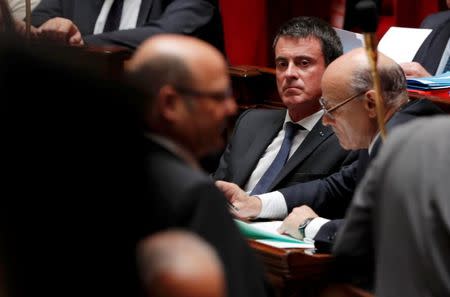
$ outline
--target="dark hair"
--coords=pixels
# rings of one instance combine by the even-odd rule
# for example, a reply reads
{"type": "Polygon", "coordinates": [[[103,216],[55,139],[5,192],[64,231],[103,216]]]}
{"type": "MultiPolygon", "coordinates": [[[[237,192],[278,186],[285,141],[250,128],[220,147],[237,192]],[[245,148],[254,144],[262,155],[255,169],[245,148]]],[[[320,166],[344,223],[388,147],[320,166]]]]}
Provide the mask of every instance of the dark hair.
{"type": "Polygon", "coordinates": [[[14,31],[14,26],[13,19],[10,12],[9,7],[9,6],[5,0],[0,0],[0,32],[10,32],[14,31]]]}
{"type": "Polygon", "coordinates": [[[312,37],[316,38],[320,41],[323,55],[324,56],[325,64],[328,65],[335,59],[343,54],[343,48],[340,39],[333,28],[327,22],[315,17],[310,17],[302,16],[293,18],[283,24],[279,29],[274,39],[273,46],[274,49],[280,37],[286,36],[300,38],[305,38],[312,37]]]}

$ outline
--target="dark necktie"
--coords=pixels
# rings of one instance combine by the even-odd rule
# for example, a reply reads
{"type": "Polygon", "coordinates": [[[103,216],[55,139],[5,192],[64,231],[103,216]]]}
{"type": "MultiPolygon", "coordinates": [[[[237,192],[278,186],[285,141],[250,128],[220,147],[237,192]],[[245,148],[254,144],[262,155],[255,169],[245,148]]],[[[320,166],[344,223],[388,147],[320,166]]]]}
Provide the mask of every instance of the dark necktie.
{"type": "Polygon", "coordinates": [[[116,31],[120,28],[119,27],[121,19],[123,3],[123,0],[114,0],[114,1],[111,7],[106,20],[103,32],[107,32],[116,31]]]}
{"type": "Polygon", "coordinates": [[[287,122],[285,128],[285,135],[280,149],[274,160],[258,182],[252,191],[250,195],[256,195],[266,193],[273,182],[285,164],[288,159],[290,150],[292,145],[292,141],[298,129],[305,129],[297,124],[291,122],[287,122]]]}

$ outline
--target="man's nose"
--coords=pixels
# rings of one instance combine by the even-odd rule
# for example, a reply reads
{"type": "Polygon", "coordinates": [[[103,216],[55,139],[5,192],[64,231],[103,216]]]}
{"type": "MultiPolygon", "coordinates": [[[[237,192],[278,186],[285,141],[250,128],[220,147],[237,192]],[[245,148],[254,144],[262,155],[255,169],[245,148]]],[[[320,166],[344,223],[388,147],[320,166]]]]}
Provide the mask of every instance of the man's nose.
{"type": "Polygon", "coordinates": [[[294,63],[289,63],[289,64],[286,70],[286,76],[290,78],[297,79],[299,77],[298,68],[294,63]]]}

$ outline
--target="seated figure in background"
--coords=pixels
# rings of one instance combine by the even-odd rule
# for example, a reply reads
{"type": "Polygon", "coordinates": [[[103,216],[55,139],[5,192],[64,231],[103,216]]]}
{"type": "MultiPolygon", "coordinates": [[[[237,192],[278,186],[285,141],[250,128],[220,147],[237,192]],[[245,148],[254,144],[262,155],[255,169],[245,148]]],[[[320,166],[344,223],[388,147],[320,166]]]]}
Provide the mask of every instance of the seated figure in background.
{"type": "MultiPolygon", "coordinates": [[[[340,147],[337,137],[330,127],[322,125],[323,112],[320,107],[319,100],[322,93],[320,83],[324,72],[328,65],[342,54],[342,45],[338,36],[331,26],[322,20],[314,17],[295,17],[283,24],[275,37],[273,45],[275,51],[276,81],[279,95],[286,108],[278,110],[262,109],[249,109],[240,116],[236,123],[233,135],[221,159],[219,166],[214,175],[215,179],[234,183],[253,195],[257,195],[276,190],[301,182],[305,182],[328,176],[354,161],[358,155],[340,147]]],[[[261,211],[258,216],[264,217],[279,209],[287,215],[288,211],[281,194],[274,198],[280,203],[264,203],[272,198],[262,194],[255,202],[259,204],[261,211]]]]}
{"type": "Polygon", "coordinates": [[[223,34],[220,14],[216,0],[126,0],[85,1],[73,0],[42,0],[33,12],[32,17],[32,24],[39,28],[40,36],[55,41],[72,45],[92,44],[97,45],[117,45],[134,49],[146,39],[156,34],[167,33],[174,33],[195,36],[207,41],[223,52],[223,34]]]}
{"type": "MultiPolygon", "coordinates": [[[[450,10],[446,10],[430,15],[424,19],[420,27],[431,29],[433,30],[423,43],[419,49],[411,63],[402,63],[401,65],[407,76],[422,77],[437,75],[450,70],[450,10]]],[[[446,0],[447,6],[450,9],[450,0],[446,0]]]]}

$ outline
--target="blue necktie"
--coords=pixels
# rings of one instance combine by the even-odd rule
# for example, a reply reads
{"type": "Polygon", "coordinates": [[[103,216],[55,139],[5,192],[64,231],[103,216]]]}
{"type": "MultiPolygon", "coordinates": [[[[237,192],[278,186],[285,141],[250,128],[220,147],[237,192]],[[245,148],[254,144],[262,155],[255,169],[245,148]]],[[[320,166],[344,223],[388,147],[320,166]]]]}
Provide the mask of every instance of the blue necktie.
{"type": "Polygon", "coordinates": [[[250,195],[256,195],[266,193],[273,182],[285,164],[288,159],[290,150],[292,145],[292,141],[298,129],[305,129],[297,124],[291,122],[287,122],[285,126],[285,135],[280,149],[277,155],[272,163],[253,189],[250,195]]]}
{"type": "Polygon", "coordinates": [[[116,31],[120,28],[119,27],[121,19],[123,4],[123,0],[114,0],[114,1],[111,7],[106,20],[103,32],[107,32],[116,31]]]}

